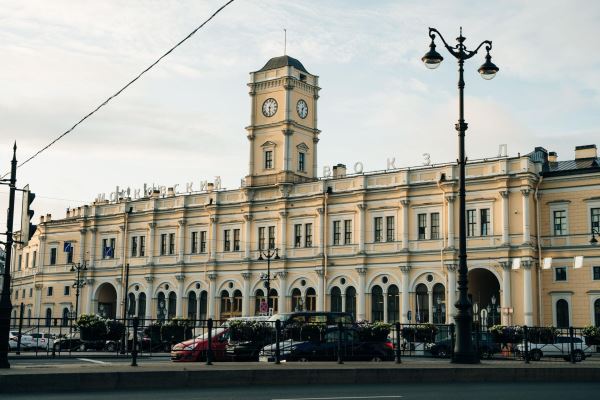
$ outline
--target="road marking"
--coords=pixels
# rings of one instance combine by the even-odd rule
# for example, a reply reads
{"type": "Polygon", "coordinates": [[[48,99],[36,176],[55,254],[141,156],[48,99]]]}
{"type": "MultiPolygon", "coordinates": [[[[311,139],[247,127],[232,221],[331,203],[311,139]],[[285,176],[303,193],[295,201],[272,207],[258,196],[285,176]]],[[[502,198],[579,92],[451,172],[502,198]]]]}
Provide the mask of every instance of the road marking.
{"type": "Polygon", "coordinates": [[[101,364],[109,364],[109,363],[102,361],[90,359],[84,358],[78,358],[78,360],[84,361],[92,363],[101,364]]]}
{"type": "Polygon", "coordinates": [[[274,400],[346,400],[369,399],[398,399],[403,397],[400,395],[383,395],[381,396],[352,396],[330,397],[323,397],[301,398],[287,398],[271,399],[274,400]]]}

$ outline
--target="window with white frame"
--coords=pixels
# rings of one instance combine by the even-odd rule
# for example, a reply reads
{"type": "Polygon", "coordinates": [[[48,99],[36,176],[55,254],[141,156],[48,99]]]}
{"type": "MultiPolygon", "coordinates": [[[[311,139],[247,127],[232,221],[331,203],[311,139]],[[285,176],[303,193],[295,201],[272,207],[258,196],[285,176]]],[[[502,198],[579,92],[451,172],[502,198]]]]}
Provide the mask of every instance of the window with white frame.
{"type": "Polygon", "coordinates": [[[271,150],[265,150],[264,153],[264,169],[272,169],[273,167],[273,151],[271,150]]]}
{"type": "Polygon", "coordinates": [[[352,242],[352,220],[344,220],[344,244],[351,244],[352,242]]]}
{"type": "Polygon", "coordinates": [[[427,214],[425,213],[420,213],[417,215],[418,223],[418,239],[421,240],[425,240],[426,238],[427,222],[427,214]]]}
{"type": "Polygon", "coordinates": [[[553,232],[555,236],[560,236],[567,235],[567,210],[554,210],[553,213],[553,232]]]}
{"type": "Polygon", "coordinates": [[[240,229],[233,229],[233,251],[240,251],[240,229]]]}
{"type": "Polygon", "coordinates": [[[301,247],[302,237],[302,224],[295,224],[294,227],[294,247],[299,248],[297,247],[301,247]]]}
{"type": "Polygon", "coordinates": [[[439,239],[440,225],[440,213],[436,212],[430,214],[430,237],[432,240],[435,239],[439,239]]]}
{"type": "Polygon", "coordinates": [[[380,242],[382,241],[383,229],[383,218],[381,217],[374,217],[374,242],[380,242]]]}
{"type": "Polygon", "coordinates": [[[476,210],[467,210],[467,216],[466,214],[467,220],[467,237],[471,237],[475,236],[476,222],[476,210]]]}
{"type": "Polygon", "coordinates": [[[596,208],[591,208],[590,211],[590,218],[591,228],[595,230],[596,232],[600,232],[600,207],[596,208]]]}
{"type": "Polygon", "coordinates": [[[340,245],[341,229],[341,221],[337,220],[339,221],[333,221],[333,244],[336,245],[340,245]]]}
{"type": "Polygon", "coordinates": [[[312,247],[312,223],[309,223],[305,224],[305,242],[304,247],[312,247]]]}
{"type": "Polygon", "coordinates": [[[387,242],[391,242],[395,241],[395,217],[393,216],[387,216],[386,219],[386,240],[387,242]]]}
{"type": "Polygon", "coordinates": [[[480,228],[479,230],[480,236],[486,236],[490,235],[490,209],[488,208],[483,208],[479,210],[480,220],[480,228]]]}

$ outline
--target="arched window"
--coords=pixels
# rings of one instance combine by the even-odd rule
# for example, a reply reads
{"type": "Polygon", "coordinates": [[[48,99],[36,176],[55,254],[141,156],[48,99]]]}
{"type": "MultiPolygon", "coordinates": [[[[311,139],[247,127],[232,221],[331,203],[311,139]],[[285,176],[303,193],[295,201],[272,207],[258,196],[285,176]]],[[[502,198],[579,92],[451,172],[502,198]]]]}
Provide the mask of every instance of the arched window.
{"type": "Polygon", "coordinates": [[[242,310],[243,298],[242,294],[240,290],[235,290],[234,292],[233,299],[231,316],[234,317],[238,317],[242,315],[242,310]]]}
{"type": "Polygon", "coordinates": [[[228,292],[224,289],[221,293],[220,300],[221,298],[220,305],[220,319],[223,320],[231,317],[231,312],[232,308],[231,299],[228,292]]]}
{"type": "MultiPolygon", "coordinates": [[[[261,303],[266,300],[265,295],[262,289],[257,289],[255,293],[255,305],[254,314],[257,315],[266,314],[266,312],[261,313],[261,303]]],[[[267,310],[268,312],[268,308],[267,306],[267,310]]]]}
{"type": "Polygon", "coordinates": [[[387,292],[387,309],[388,317],[387,319],[388,323],[394,323],[399,321],[400,298],[398,286],[394,285],[389,285],[387,292]]]}
{"type": "Polygon", "coordinates": [[[157,319],[161,321],[164,321],[166,317],[167,313],[166,314],[167,308],[166,299],[164,294],[165,293],[161,292],[158,294],[157,301],[157,319]]]}
{"type": "Polygon", "coordinates": [[[415,320],[416,323],[422,323],[430,321],[429,316],[429,307],[428,290],[426,285],[421,283],[422,284],[417,285],[415,293],[416,297],[416,301],[415,320]]]}
{"type": "Polygon", "coordinates": [[[314,289],[312,288],[308,288],[306,292],[305,310],[310,311],[315,311],[316,309],[316,293],[314,289]]]}
{"type": "Polygon", "coordinates": [[[594,303],[594,315],[595,325],[596,327],[600,327],[600,299],[596,299],[594,303]]]}
{"type": "Polygon", "coordinates": [[[292,311],[302,311],[304,310],[304,306],[300,289],[296,288],[292,290],[292,303],[291,305],[292,311]]]}
{"type": "MultiPolygon", "coordinates": [[[[445,290],[444,286],[440,283],[436,283],[433,287],[433,324],[445,324],[446,318],[445,290]]],[[[489,326],[494,325],[496,321],[490,321],[494,322],[489,326]]]]}
{"type": "Polygon", "coordinates": [[[173,291],[169,293],[168,302],[168,319],[172,319],[176,316],[177,298],[176,294],[173,291]]]}
{"type": "Polygon", "coordinates": [[[51,308],[47,308],[46,310],[45,319],[45,324],[48,328],[49,327],[51,326],[52,314],[52,310],[51,308]]]}
{"type": "Polygon", "coordinates": [[[383,321],[384,317],[383,312],[383,291],[381,287],[375,284],[371,291],[371,319],[374,323],[374,321],[383,321]]]}
{"type": "Polygon", "coordinates": [[[341,292],[340,288],[336,286],[331,289],[330,299],[331,305],[331,311],[334,312],[341,312],[342,310],[342,299],[341,292]]]}
{"type": "Polygon", "coordinates": [[[197,301],[196,294],[193,290],[188,293],[188,311],[187,309],[188,318],[192,320],[195,320],[197,315],[197,301]]]}
{"type": "Polygon", "coordinates": [[[139,294],[138,301],[138,318],[143,319],[145,318],[146,308],[146,294],[143,292],[139,294]]]}
{"type": "Polygon", "coordinates": [[[563,299],[559,299],[556,303],[556,320],[557,328],[565,328],[569,327],[569,313],[568,302],[563,299]]]}
{"type": "Polygon", "coordinates": [[[207,308],[208,304],[207,299],[207,292],[203,290],[200,294],[200,312],[199,319],[202,320],[206,320],[207,318],[207,308]]]}
{"type": "Polygon", "coordinates": [[[133,293],[129,293],[128,297],[128,301],[127,310],[128,310],[127,314],[130,318],[131,317],[135,316],[136,306],[136,301],[135,294],[133,293]]]}
{"type": "Polygon", "coordinates": [[[62,326],[68,326],[69,324],[69,316],[70,312],[69,308],[64,307],[62,311],[62,326]]]}
{"type": "Polygon", "coordinates": [[[276,289],[271,289],[269,293],[268,306],[269,304],[269,311],[272,311],[273,314],[277,313],[278,309],[278,293],[276,289]]]}
{"type": "Polygon", "coordinates": [[[346,288],[345,310],[345,311],[349,313],[351,313],[355,318],[356,316],[356,291],[354,287],[350,286],[350,287],[346,288]]]}

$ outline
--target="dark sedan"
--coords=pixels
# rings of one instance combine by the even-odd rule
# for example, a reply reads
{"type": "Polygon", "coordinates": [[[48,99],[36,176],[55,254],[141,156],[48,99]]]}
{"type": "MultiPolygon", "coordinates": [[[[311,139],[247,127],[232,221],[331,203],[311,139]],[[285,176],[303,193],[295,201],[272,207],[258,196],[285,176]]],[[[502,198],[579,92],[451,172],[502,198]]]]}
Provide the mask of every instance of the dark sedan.
{"type": "MultiPolygon", "coordinates": [[[[479,349],[480,358],[492,358],[494,354],[501,352],[500,344],[494,342],[493,338],[489,332],[479,332],[479,341],[475,341],[477,337],[475,333],[472,333],[472,338],[473,344],[479,349]]],[[[428,349],[434,357],[438,357],[443,358],[450,357],[452,350],[452,341],[450,337],[446,339],[437,341],[437,342],[430,345],[428,349]]]]}

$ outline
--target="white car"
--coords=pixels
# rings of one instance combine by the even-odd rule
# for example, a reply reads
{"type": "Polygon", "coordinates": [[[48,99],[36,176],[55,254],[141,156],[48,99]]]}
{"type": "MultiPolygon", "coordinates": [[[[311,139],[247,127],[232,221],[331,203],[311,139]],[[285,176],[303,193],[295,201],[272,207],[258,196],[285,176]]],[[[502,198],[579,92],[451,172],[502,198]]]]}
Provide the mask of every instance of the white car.
{"type": "MultiPolygon", "coordinates": [[[[529,358],[534,361],[538,361],[543,357],[560,357],[570,361],[571,347],[571,338],[568,336],[556,336],[554,343],[547,344],[529,343],[528,342],[529,358]]],[[[587,357],[591,357],[594,351],[594,346],[587,346],[583,337],[579,336],[573,336],[573,357],[576,362],[582,361],[587,357]]],[[[525,344],[521,342],[516,349],[518,353],[523,354],[525,350],[525,344]]]]}
{"type": "Polygon", "coordinates": [[[33,343],[32,347],[36,349],[43,350],[51,350],[54,342],[55,336],[54,334],[46,333],[31,333],[33,343]]]}
{"type": "MultiPolygon", "coordinates": [[[[23,334],[21,336],[21,350],[31,349],[34,345],[34,342],[32,336],[23,334]]],[[[10,331],[9,336],[9,350],[16,350],[18,345],[18,331],[10,331]]]]}

